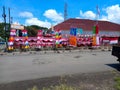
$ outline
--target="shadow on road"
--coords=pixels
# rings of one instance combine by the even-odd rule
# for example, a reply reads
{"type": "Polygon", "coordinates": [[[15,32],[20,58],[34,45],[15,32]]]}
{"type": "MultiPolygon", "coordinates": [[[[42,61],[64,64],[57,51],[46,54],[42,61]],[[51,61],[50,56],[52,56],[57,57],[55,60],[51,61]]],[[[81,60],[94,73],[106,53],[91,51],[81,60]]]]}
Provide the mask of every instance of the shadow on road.
{"type": "Polygon", "coordinates": [[[106,64],[106,65],[111,67],[119,71],[120,71],[120,63],[115,63],[113,64],[106,64]]]}

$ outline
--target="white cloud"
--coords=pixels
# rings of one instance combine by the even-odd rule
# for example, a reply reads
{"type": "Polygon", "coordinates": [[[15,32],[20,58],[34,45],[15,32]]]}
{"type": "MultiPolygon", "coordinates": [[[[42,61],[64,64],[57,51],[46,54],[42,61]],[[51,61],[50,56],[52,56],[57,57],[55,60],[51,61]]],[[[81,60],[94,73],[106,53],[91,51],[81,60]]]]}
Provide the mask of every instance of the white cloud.
{"type": "Polygon", "coordinates": [[[95,19],[96,18],[96,14],[91,11],[82,12],[80,9],[80,17],[87,19],[95,19]]]}
{"type": "Polygon", "coordinates": [[[13,24],[21,25],[20,24],[19,22],[13,22],[13,24]]]}
{"type": "MultiPolygon", "coordinates": [[[[106,13],[106,15],[100,15],[99,20],[110,21],[110,22],[119,23],[120,25],[120,8],[119,4],[114,5],[110,6],[109,6],[103,9],[102,11],[105,11],[102,13],[106,13]]],[[[80,10],[80,18],[89,19],[96,19],[96,14],[94,12],[90,11],[88,11],[84,12],[80,10]]],[[[77,16],[77,18],[78,18],[78,17],[77,16]]]]}
{"type": "Polygon", "coordinates": [[[50,10],[45,11],[44,16],[52,20],[53,21],[58,23],[63,21],[65,19],[63,18],[61,13],[57,13],[56,10],[52,9],[48,9],[50,10]]]}
{"type": "Polygon", "coordinates": [[[108,17],[103,15],[102,16],[99,20],[106,21],[110,21],[106,18],[108,17]]]}
{"type": "Polygon", "coordinates": [[[19,16],[26,18],[32,18],[33,16],[34,15],[30,12],[24,11],[26,12],[21,12],[20,11],[19,16]]]}
{"type": "Polygon", "coordinates": [[[51,23],[47,21],[42,21],[35,17],[34,16],[31,12],[28,12],[27,11],[19,13],[19,17],[20,16],[24,18],[26,18],[25,21],[25,25],[38,25],[38,26],[50,28],[51,27],[51,23]]]}
{"type": "Polygon", "coordinates": [[[76,17],[76,19],[80,19],[80,17],[76,17]]]}
{"type": "Polygon", "coordinates": [[[112,22],[119,23],[120,25],[120,7],[117,3],[117,5],[113,5],[108,7],[105,9],[104,9],[107,14],[107,16],[104,16],[103,14],[102,19],[105,19],[112,22]]]}
{"type": "Polygon", "coordinates": [[[49,28],[51,27],[51,23],[50,23],[47,21],[42,21],[37,18],[33,17],[35,18],[32,18],[26,19],[25,24],[28,25],[36,25],[49,28]]]}
{"type": "MultiPolygon", "coordinates": [[[[34,15],[30,12],[25,11],[20,13],[19,14],[20,17],[25,19],[25,23],[23,24],[28,25],[36,25],[49,28],[51,27],[51,23],[50,22],[43,20],[45,21],[40,20],[36,17],[34,17],[34,15]]],[[[55,25],[63,21],[65,19],[63,18],[61,13],[57,13],[57,11],[53,9],[49,9],[48,11],[47,9],[43,15],[47,18],[52,21],[52,25],[53,24],[55,25]]]]}

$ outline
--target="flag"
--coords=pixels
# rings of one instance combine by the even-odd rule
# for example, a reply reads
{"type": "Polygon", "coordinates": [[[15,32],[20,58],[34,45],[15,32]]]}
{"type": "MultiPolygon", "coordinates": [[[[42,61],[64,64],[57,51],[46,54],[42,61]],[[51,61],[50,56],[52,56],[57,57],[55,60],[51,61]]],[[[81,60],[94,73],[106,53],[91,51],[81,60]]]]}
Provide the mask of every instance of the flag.
{"type": "Polygon", "coordinates": [[[96,28],[97,27],[93,26],[93,34],[97,33],[96,32],[96,28]]]}
{"type": "Polygon", "coordinates": [[[96,26],[93,26],[93,34],[99,34],[99,29],[98,25],[94,25],[96,26]]]}
{"type": "Polygon", "coordinates": [[[99,34],[99,29],[98,25],[94,26],[96,27],[96,32],[94,33],[99,34]]]}

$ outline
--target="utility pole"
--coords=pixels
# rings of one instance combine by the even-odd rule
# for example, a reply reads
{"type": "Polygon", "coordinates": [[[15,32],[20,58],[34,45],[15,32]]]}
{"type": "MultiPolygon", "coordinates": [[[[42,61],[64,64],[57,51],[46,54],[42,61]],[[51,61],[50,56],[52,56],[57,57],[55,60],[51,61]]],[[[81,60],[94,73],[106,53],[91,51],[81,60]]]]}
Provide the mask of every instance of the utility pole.
{"type": "Polygon", "coordinates": [[[9,30],[10,32],[11,24],[11,17],[10,8],[8,8],[9,16],[9,30]]]}
{"type": "Polygon", "coordinates": [[[12,25],[13,21],[13,17],[10,17],[10,22],[12,25]]]}
{"type": "Polygon", "coordinates": [[[2,16],[4,19],[4,24],[5,36],[6,48],[6,50],[8,45],[7,44],[7,37],[6,33],[7,35],[6,24],[6,15],[5,10],[5,6],[3,6],[3,12],[2,16]]]}

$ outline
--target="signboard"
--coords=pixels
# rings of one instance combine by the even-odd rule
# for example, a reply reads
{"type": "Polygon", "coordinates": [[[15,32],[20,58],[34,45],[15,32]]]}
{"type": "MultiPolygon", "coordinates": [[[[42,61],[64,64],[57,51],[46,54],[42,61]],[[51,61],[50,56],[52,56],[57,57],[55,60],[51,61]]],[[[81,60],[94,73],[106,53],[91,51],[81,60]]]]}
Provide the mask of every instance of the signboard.
{"type": "Polygon", "coordinates": [[[13,29],[17,29],[22,30],[24,29],[24,26],[17,24],[11,24],[11,28],[13,29]]]}

